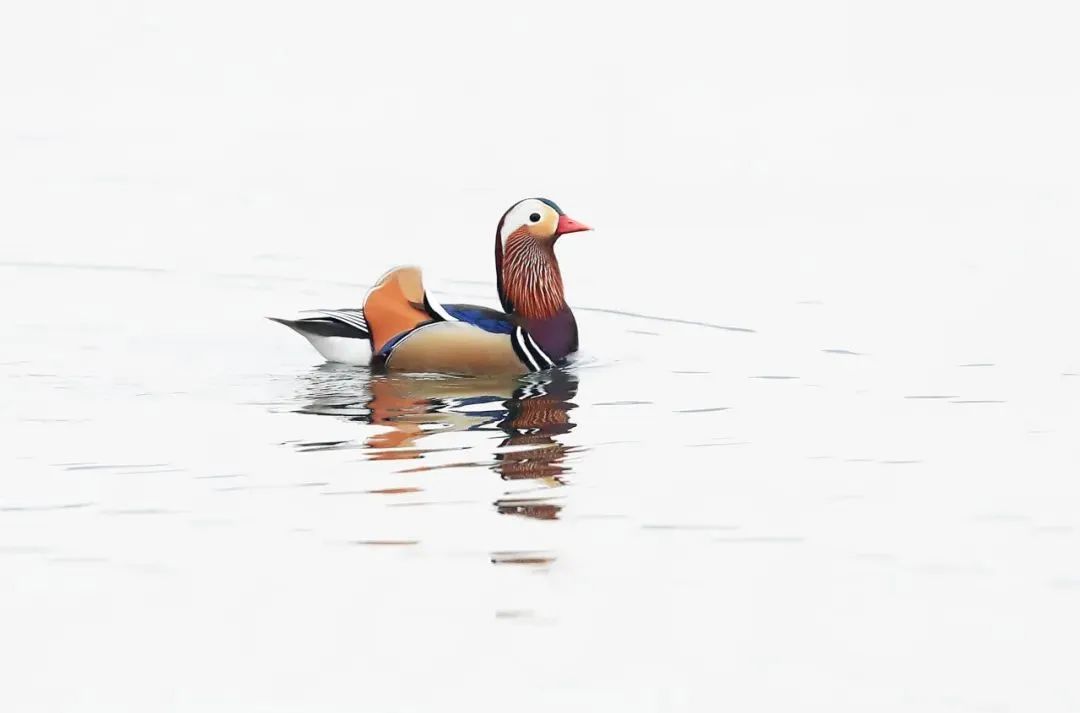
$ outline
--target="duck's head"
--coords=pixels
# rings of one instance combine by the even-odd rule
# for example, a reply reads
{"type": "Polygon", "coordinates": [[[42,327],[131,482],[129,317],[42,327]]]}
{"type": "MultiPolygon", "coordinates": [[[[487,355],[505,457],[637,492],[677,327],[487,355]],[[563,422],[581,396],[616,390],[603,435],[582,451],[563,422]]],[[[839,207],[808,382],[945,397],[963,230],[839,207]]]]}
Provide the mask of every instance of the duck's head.
{"type": "Polygon", "coordinates": [[[566,215],[553,201],[545,198],[527,198],[516,203],[505,212],[498,224],[495,248],[496,265],[499,293],[504,309],[534,319],[549,318],[566,306],[561,276],[554,252],[554,243],[563,235],[592,229],[566,215]]]}
{"type": "Polygon", "coordinates": [[[518,202],[509,208],[500,220],[498,229],[500,240],[504,245],[512,235],[526,236],[543,241],[553,241],[565,234],[590,230],[591,228],[569,217],[551,200],[544,198],[529,198],[518,202]]]}

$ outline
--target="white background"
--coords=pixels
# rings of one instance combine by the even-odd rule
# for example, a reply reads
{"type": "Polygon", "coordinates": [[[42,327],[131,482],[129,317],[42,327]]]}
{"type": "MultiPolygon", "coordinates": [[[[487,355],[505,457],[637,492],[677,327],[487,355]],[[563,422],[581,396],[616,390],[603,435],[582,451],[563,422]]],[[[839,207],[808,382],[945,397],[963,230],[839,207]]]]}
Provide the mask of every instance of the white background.
{"type": "MultiPolygon", "coordinates": [[[[0,11],[0,289],[9,457],[0,482],[0,530],[11,557],[0,557],[0,705],[10,711],[263,711],[580,710],[1077,711],[1078,551],[1080,392],[1080,239],[1080,12],[1074,2],[437,3],[118,2],[8,2],[0,11]],[[750,327],[754,336],[665,327],[649,340],[599,316],[583,319],[583,345],[599,367],[583,371],[574,443],[583,446],[564,517],[554,524],[369,504],[356,511],[286,494],[226,503],[193,476],[239,470],[271,483],[333,479],[346,463],[281,450],[288,439],[354,437],[356,427],[256,407],[290,400],[315,358],[300,340],[257,319],[281,309],[356,304],[365,285],[393,263],[418,262],[447,291],[456,279],[490,282],[494,225],[505,207],[527,195],[545,195],[597,230],[559,245],[570,301],[578,305],[750,327]],[[110,472],[73,480],[63,463],[171,463],[193,477],[134,483],[110,472]],[[655,540],[654,524],[734,526],[749,537],[792,537],[802,546],[716,548],[716,532],[692,529],[655,540]],[[424,555],[343,554],[330,543],[371,535],[422,539],[424,555]],[[556,563],[540,572],[501,574],[486,554],[516,547],[557,552],[556,563]],[[678,421],[671,409],[731,405],[733,422],[678,421]],[[678,448],[718,436],[749,443],[744,450],[678,448]],[[105,517],[143,508],[183,512],[186,519],[105,517]],[[601,406],[636,399],[657,404],[663,416],[601,406]],[[799,375],[811,388],[795,391],[758,375],[799,375]],[[669,373],[680,366],[713,374],[691,385],[669,373]],[[975,405],[903,398],[944,394],[975,405]],[[622,440],[642,446],[628,453],[599,445],[622,440]],[[821,349],[858,351],[845,362],[821,349]],[[319,535],[298,544],[293,528],[319,535]],[[864,471],[837,464],[872,459],[864,471]]],[[[486,514],[493,474],[424,483],[447,499],[475,496],[486,514]]]]}

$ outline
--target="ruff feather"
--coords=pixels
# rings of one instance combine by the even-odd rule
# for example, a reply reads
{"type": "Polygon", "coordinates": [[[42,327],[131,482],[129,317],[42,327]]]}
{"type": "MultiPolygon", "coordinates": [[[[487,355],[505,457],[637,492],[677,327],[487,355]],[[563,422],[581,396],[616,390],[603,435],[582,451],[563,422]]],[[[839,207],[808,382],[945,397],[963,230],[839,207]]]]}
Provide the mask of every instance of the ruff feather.
{"type": "Polygon", "coordinates": [[[552,241],[544,241],[533,238],[524,227],[509,235],[504,243],[501,264],[501,285],[506,297],[513,306],[513,311],[529,319],[549,319],[566,307],[562,280],[552,241]]]}

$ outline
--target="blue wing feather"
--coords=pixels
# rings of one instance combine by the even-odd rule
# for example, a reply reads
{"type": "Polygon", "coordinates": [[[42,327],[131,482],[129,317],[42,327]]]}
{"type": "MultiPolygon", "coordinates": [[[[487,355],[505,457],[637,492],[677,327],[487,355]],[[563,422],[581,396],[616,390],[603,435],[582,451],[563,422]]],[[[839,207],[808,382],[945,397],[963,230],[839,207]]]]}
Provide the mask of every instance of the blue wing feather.
{"type": "MultiPolygon", "coordinates": [[[[475,326],[488,332],[500,334],[512,334],[516,326],[509,315],[498,310],[482,306],[462,304],[449,304],[440,306],[453,319],[475,326]]],[[[387,341],[377,356],[383,359],[387,358],[397,344],[415,330],[407,330],[387,341]]],[[[428,312],[438,319],[437,313],[428,306],[428,312]]]]}
{"type": "Polygon", "coordinates": [[[497,310],[481,306],[458,304],[443,305],[443,309],[455,319],[478,327],[489,332],[501,334],[511,334],[516,327],[508,315],[497,310]]]}

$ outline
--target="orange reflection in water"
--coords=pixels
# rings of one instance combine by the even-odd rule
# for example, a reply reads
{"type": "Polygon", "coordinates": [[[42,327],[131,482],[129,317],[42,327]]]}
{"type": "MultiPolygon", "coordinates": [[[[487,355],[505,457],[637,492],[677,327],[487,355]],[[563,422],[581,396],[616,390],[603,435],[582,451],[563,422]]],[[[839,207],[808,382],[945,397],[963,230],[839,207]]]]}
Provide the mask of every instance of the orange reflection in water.
{"type": "MultiPolygon", "coordinates": [[[[400,470],[401,474],[465,468],[489,467],[505,480],[535,480],[543,491],[564,484],[564,476],[572,469],[567,457],[580,448],[566,445],[562,438],[576,427],[571,418],[578,382],[575,374],[558,370],[516,378],[475,378],[377,373],[324,365],[310,375],[307,391],[310,400],[302,412],[346,418],[381,427],[361,441],[334,441],[299,443],[298,447],[305,451],[362,448],[370,460],[411,460],[417,465],[400,470]],[[423,460],[428,453],[468,450],[470,454],[434,465],[423,460]],[[488,438],[439,439],[425,444],[432,435],[454,433],[489,433],[488,438]],[[482,447],[490,442],[491,450],[482,447]]],[[[562,506],[543,495],[535,499],[517,491],[495,502],[496,512],[545,520],[557,519],[562,506]]],[[[391,488],[379,494],[395,494],[391,488]]]]}
{"type": "Polygon", "coordinates": [[[418,445],[422,438],[438,433],[474,431],[502,431],[506,436],[495,449],[492,468],[505,479],[558,478],[569,470],[565,457],[573,450],[557,438],[575,428],[569,414],[576,406],[572,401],[577,389],[577,379],[570,373],[557,371],[513,379],[425,378],[386,374],[374,374],[369,384],[368,423],[391,428],[367,438],[366,445],[373,460],[416,459],[431,451],[418,445]]]}

